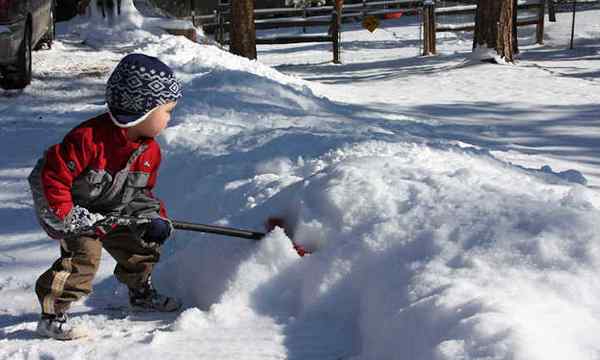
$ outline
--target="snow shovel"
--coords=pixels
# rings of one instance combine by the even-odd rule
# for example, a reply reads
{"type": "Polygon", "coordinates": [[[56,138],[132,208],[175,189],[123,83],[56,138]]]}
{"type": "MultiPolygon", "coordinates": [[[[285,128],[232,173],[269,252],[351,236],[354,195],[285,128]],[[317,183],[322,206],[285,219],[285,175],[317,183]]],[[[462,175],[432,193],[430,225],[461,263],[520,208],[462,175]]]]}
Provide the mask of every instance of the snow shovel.
{"type": "MultiPolygon", "coordinates": [[[[225,227],[221,226],[201,224],[181,221],[171,219],[174,229],[222,235],[253,240],[257,241],[263,239],[267,234],[262,232],[225,227]]],[[[109,217],[101,220],[103,226],[107,226],[105,233],[109,229],[118,225],[123,226],[127,226],[135,224],[140,225],[144,223],[148,223],[150,219],[143,219],[127,217],[109,217]]],[[[283,218],[274,217],[270,217],[265,224],[265,226],[268,232],[272,231],[275,227],[281,227],[291,240],[293,233],[291,228],[283,218]]],[[[310,252],[305,249],[300,245],[297,244],[292,240],[293,247],[301,257],[310,252]]]]}
{"type": "MultiPolygon", "coordinates": [[[[198,232],[215,234],[241,238],[255,240],[260,240],[268,234],[261,232],[232,228],[212,225],[200,224],[181,221],[171,219],[174,228],[180,230],[193,231],[198,232]]],[[[270,217],[265,224],[268,232],[272,231],[276,226],[283,228],[287,236],[292,240],[292,232],[283,218],[270,217]]],[[[297,253],[302,257],[310,252],[301,246],[292,241],[293,246],[297,253]]]]}

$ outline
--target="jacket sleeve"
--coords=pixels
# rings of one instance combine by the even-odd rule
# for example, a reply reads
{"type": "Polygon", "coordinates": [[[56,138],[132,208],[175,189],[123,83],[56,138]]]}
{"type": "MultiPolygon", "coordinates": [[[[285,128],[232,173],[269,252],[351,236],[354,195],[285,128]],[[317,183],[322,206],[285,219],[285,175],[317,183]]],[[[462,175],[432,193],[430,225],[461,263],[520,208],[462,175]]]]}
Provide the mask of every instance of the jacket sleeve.
{"type": "Polygon", "coordinates": [[[71,192],[73,182],[83,171],[93,159],[95,152],[95,147],[92,140],[92,130],[87,128],[76,128],[69,133],[60,144],[53,145],[46,152],[43,158],[39,160],[29,177],[36,213],[42,226],[52,238],[64,238],[64,220],[73,207],[73,202],[71,192]]]}

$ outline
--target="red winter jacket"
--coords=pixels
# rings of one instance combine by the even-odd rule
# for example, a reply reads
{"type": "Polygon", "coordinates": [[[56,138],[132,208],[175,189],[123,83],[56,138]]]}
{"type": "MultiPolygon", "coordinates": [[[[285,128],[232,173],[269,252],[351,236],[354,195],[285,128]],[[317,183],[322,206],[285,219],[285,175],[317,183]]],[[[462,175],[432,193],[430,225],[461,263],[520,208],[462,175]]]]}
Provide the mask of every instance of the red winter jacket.
{"type": "Polygon", "coordinates": [[[127,130],[116,126],[111,120],[108,114],[103,114],[81,124],[69,132],[60,144],[52,145],[37,163],[29,177],[36,212],[42,226],[52,238],[64,238],[64,220],[75,204],[84,207],[90,211],[108,215],[123,215],[143,217],[166,217],[166,211],[161,201],[154,197],[152,193],[161,159],[160,147],[154,139],[145,139],[138,141],[132,141],[127,138],[127,130]]]}

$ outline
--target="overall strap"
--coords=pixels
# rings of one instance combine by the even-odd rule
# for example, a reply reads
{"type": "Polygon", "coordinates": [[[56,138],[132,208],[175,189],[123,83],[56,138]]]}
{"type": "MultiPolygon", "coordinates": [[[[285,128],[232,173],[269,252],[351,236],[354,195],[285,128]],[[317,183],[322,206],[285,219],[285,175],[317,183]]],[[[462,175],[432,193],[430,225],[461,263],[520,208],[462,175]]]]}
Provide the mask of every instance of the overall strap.
{"type": "Polygon", "coordinates": [[[143,143],[138,149],[136,149],[130,157],[125,167],[121,170],[115,174],[113,181],[110,188],[103,194],[101,202],[107,201],[109,202],[115,200],[119,194],[123,189],[127,180],[127,176],[132,165],[135,161],[149,146],[143,143]]]}

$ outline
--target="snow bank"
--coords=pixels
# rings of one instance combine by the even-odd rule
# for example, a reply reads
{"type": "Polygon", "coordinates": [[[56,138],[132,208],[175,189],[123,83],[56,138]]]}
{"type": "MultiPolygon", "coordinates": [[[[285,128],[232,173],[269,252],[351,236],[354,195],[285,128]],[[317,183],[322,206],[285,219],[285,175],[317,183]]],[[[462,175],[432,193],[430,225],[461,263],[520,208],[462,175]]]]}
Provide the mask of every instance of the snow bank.
{"type": "MultiPolygon", "coordinates": [[[[157,38],[166,33],[164,29],[193,29],[192,23],[188,21],[158,17],[144,17],[134,5],[132,0],[122,0],[120,15],[115,9],[112,13],[106,9],[104,15],[100,6],[96,6],[96,2],[92,1],[85,14],[77,16],[74,20],[64,23],[59,23],[58,27],[60,34],[73,34],[87,45],[100,49],[125,47],[125,51],[134,49],[142,46],[148,42],[161,41],[157,38]]],[[[205,37],[201,29],[196,30],[198,40],[205,37]]]]}
{"type": "Polygon", "coordinates": [[[315,250],[314,255],[294,260],[291,248],[279,232],[266,239],[260,246],[233,240],[214,239],[192,243],[171,259],[178,273],[164,276],[178,278],[189,301],[233,322],[251,312],[273,316],[297,331],[322,317],[317,336],[327,340],[331,331],[344,337],[343,347],[362,358],[435,359],[482,358],[551,359],[582,358],[599,350],[593,335],[600,326],[596,297],[600,290],[596,275],[599,263],[597,211],[589,204],[585,188],[552,185],[520,169],[513,168],[480,153],[462,149],[398,143],[364,142],[335,150],[303,165],[317,171],[266,201],[252,216],[263,216],[273,209],[287,210],[287,217],[296,221],[296,241],[315,250]]]}
{"type": "Polygon", "coordinates": [[[171,40],[146,46],[145,51],[162,57],[183,74],[186,95],[175,115],[178,119],[162,138],[167,156],[161,178],[162,190],[174,216],[258,229],[269,215],[285,216],[295,229],[294,240],[316,252],[300,260],[283,232],[278,230],[258,244],[243,240],[179,233],[170,250],[174,253],[155,275],[161,285],[176,291],[195,309],[185,312],[171,329],[173,333],[189,331],[197,327],[233,326],[259,317],[274,317],[285,329],[287,352],[294,358],[296,338],[312,337],[312,341],[337,353],[364,359],[478,359],[501,358],[528,359],[584,359],[600,350],[593,336],[600,327],[598,296],[599,237],[598,212],[590,203],[591,194],[583,187],[565,182],[577,173],[557,174],[548,169],[528,170],[500,162],[484,150],[409,138],[391,132],[380,138],[360,127],[336,133],[336,125],[347,121],[344,108],[316,95],[305,82],[282,75],[257,63],[237,58],[215,48],[197,45],[185,51],[186,44],[171,40]]]}
{"type": "Polygon", "coordinates": [[[58,23],[57,31],[63,34],[72,34],[84,41],[85,44],[97,48],[106,48],[108,44],[131,44],[138,45],[142,44],[145,39],[152,35],[144,28],[144,19],[136,9],[133,4],[133,0],[122,0],[121,15],[114,14],[103,16],[101,9],[97,6],[94,0],[90,5],[85,14],[79,15],[74,19],[68,22],[58,23]]]}

